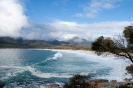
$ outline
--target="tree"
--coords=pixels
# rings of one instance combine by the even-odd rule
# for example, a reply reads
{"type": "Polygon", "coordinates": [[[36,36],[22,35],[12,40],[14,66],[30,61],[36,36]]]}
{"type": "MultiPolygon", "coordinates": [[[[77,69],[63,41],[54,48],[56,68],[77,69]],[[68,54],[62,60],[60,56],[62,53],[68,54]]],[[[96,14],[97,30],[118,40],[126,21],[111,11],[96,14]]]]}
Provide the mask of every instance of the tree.
{"type": "Polygon", "coordinates": [[[133,25],[132,27],[128,27],[124,29],[126,30],[123,31],[124,36],[119,35],[112,39],[110,38],[105,38],[102,36],[96,39],[92,44],[92,49],[95,50],[98,55],[100,55],[105,52],[108,52],[114,54],[114,55],[122,57],[127,58],[133,63],[133,46],[131,46],[133,41],[132,42],[133,36],[132,37],[133,33],[132,33],[133,29],[132,30],[132,31],[127,31],[129,32],[126,31],[130,29],[131,30],[131,28],[133,28],[133,25]],[[130,44],[130,48],[128,47],[130,44]],[[127,41],[130,40],[130,42],[127,41]]]}
{"type": "Polygon", "coordinates": [[[105,37],[101,36],[97,38],[96,41],[95,40],[92,44],[92,49],[97,51],[97,54],[101,54],[98,52],[104,52],[106,50],[102,49],[104,46],[103,42],[104,44],[104,38],[105,37]]]}
{"type": "Polygon", "coordinates": [[[133,44],[133,26],[129,26],[124,28],[126,29],[123,31],[124,36],[126,39],[128,43],[128,46],[130,46],[130,44],[133,44]]]}
{"type": "Polygon", "coordinates": [[[115,45],[112,39],[111,41],[111,38],[105,38],[102,36],[98,37],[92,44],[92,49],[95,50],[98,55],[100,55],[105,52],[110,52],[111,52],[112,48],[114,51],[115,47],[114,49],[115,46],[113,45],[115,45]],[[109,50],[110,50],[111,51],[109,51],[109,50]]]}
{"type": "Polygon", "coordinates": [[[64,88],[88,88],[89,86],[89,82],[87,82],[87,78],[89,77],[82,75],[77,74],[75,75],[71,78],[70,78],[69,82],[64,85],[64,88]]]}

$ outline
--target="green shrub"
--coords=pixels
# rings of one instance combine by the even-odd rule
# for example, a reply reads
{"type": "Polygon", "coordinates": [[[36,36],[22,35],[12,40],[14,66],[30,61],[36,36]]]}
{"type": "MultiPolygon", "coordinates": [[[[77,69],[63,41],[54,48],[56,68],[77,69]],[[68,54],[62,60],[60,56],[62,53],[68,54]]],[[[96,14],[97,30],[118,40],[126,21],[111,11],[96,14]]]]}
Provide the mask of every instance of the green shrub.
{"type": "Polygon", "coordinates": [[[133,74],[133,65],[129,65],[131,66],[127,66],[126,69],[128,73],[133,74]]]}
{"type": "Polygon", "coordinates": [[[69,82],[64,85],[64,88],[88,88],[89,84],[89,82],[87,82],[87,78],[89,77],[82,75],[77,74],[75,75],[71,78],[70,78],[69,82]]]}

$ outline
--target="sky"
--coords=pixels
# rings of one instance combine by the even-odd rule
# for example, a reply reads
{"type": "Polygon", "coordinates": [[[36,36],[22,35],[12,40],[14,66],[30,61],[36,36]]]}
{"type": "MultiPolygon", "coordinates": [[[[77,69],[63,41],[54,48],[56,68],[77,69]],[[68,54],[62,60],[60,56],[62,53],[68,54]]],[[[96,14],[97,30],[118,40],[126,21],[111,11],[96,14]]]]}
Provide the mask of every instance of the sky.
{"type": "Polygon", "coordinates": [[[0,0],[0,36],[22,37],[29,39],[38,39],[50,41],[53,40],[62,40],[60,41],[68,40],[74,37],[77,37],[91,41],[95,39],[100,36],[111,37],[115,36],[116,35],[122,34],[124,27],[131,25],[132,22],[133,24],[133,10],[132,12],[133,4],[133,0],[0,0]]]}

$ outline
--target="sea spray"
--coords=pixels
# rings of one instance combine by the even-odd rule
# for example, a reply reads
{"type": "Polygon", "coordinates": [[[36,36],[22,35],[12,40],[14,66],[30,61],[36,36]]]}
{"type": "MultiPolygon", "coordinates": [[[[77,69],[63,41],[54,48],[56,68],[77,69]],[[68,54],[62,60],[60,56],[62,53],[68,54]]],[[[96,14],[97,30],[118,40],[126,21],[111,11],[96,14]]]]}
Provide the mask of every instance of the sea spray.
{"type": "Polygon", "coordinates": [[[112,56],[102,57],[104,56],[97,56],[95,53],[91,52],[78,51],[64,50],[30,50],[22,49],[24,50],[18,49],[13,49],[13,53],[11,49],[10,50],[6,49],[7,50],[0,50],[1,54],[0,55],[0,74],[3,76],[0,80],[4,80],[4,81],[9,83],[25,81],[28,82],[34,81],[35,82],[39,80],[39,81],[60,82],[66,82],[69,78],[78,73],[81,74],[89,75],[96,79],[100,79],[99,78],[112,80],[123,81],[123,80],[125,77],[127,78],[131,77],[129,75],[125,75],[126,71],[125,72],[125,67],[129,65],[128,61],[127,61],[120,59],[116,59],[116,57],[112,56]],[[12,61],[12,63],[8,63],[11,61],[12,61]],[[4,78],[6,79],[1,79],[4,78]]]}
{"type": "Polygon", "coordinates": [[[49,78],[53,77],[60,78],[70,78],[71,76],[67,74],[63,73],[65,74],[60,74],[56,73],[58,74],[54,73],[44,73],[36,70],[35,68],[29,66],[27,67],[30,72],[33,73],[31,74],[40,78],[49,78]]]}
{"type": "Polygon", "coordinates": [[[91,52],[87,51],[87,52],[80,50],[81,51],[65,50],[54,50],[52,51],[62,52],[63,54],[63,51],[66,55],[66,53],[76,55],[77,58],[76,58],[78,61],[78,58],[81,59],[82,57],[82,60],[80,61],[80,65],[85,59],[84,66],[86,61],[87,63],[91,65],[89,65],[85,64],[88,66],[88,71],[84,72],[87,74],[92,76],[96,79],[104,79],[113,80],[122,81],[126,78],[131,78],[131,75],[129,74],[124,74],[127,73],[125,69],[126,67],[127,66],[131,64],[129,60],[127,59],[123,59],[119,57],[116,57],[112,55],[104,56],[98,56],[93,52],[89,51],[91,52]]]}
{"type": "Polygon", "coordinates": [[[39,66],[43,66],[49,62],[49,63],[54,60],[54,61],[59,59],[64,56],[63,55],[61,52],[58,52],[56,53],[51,57],[49,57],[43,61],[38,63],[36,63],[33,65],[39,66]]]}
{"type": "Polygon", "coordinates": [[[55,54],[54,57],[51,58],[54,60],[56,60],[62,57],[63,56],[61,52],[59,52],[55,54]]]}

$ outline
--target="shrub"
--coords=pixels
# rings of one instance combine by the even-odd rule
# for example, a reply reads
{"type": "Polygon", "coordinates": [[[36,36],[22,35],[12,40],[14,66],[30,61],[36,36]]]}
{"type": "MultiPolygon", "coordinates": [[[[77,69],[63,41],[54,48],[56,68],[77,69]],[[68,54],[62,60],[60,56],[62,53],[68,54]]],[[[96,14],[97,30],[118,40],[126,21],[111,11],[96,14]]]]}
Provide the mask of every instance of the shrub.
{"type": "Polygon", "coordinates": [[[87,78],[89,77],[82,75],[77,74],[75,75],[71,78],[70,78],[69,82],[64,85],[64,88],[88,88],[89,84],[89,82],[87,82],[87,78]]]}
{"type": "Polygon", "coordinates": [[[127,66],[126,69],[128,73],[133,74],[133,65],[129,65],[131,66],[127,66]]]}

